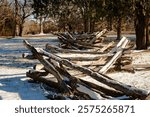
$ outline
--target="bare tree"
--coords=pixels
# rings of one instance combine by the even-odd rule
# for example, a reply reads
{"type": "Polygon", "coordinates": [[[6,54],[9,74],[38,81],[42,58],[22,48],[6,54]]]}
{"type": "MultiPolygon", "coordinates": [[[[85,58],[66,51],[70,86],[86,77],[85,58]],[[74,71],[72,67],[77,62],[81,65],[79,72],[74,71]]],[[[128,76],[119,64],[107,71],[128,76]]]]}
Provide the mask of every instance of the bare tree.
{"type": "Polygon", "coordinates": [[[23,32],[24,25],[26,18],[27,18],[32,14],[32,10],[31,1],[29,0],[23,0],[25,1],[19,0],[15,0],[15,12],[16,26],[16,35],[21,36],[22,36],[22,32],[23,32]]]}
{"type": "Polygon", "coordinates": [[[0,3],[0,35],[7,36],[13,35],[14,27],[14,20],[15,22],[14,18],[13,11],[10,6],[10,4],[8,4],[7,0],[1,0],[0,3]]]}

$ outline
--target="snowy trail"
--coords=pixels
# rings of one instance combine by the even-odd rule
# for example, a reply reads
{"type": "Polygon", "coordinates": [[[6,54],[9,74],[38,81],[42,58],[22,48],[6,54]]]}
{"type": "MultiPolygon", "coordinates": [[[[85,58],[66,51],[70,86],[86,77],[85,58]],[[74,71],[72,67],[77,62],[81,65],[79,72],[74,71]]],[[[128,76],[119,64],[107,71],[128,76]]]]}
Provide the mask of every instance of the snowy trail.
{"type": "MultiPolygon", "coordinates": [[[[26,75],[26,73],[33,65],[34,64],[35,64],[39,61],[32,61],[24,59],[22,59],[22,53],[26,52],[30,52],[23,46],[22,40],[23,42],[23,38],[17,38],[13,39],[0,39],[0,100],[44,100],[47,98],[44,96],[39,84],[36,84],[28,83],[26,75]]],[[[44,39],[36,39],[32,38],[27,40],[29,41],[35,45],[35,46],[44,48],[45,44],[48,42],[53,43],[53,44],[57,43],[57,40],[49,37],[50,38],[44,39]]]]}

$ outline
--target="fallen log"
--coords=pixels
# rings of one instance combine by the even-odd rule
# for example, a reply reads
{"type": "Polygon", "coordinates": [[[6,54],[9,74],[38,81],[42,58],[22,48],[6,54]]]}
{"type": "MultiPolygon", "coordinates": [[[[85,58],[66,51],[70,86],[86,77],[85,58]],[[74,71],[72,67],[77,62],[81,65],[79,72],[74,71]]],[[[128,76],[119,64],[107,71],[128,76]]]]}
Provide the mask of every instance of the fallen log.
{"type": "MultiPolygon", "coordinates": [[[[118,81],[112,79],[105,75],[100,73],[94,72],[91,70],[87,68],[76,65],[65,59],[61,59],[60,57],[56,56],[41,49],[41,50],[38,51],[38,53],[43,54],[48,57],[55,60],[60,63],[67,66],[80,71],[81,72],[90,76],[96,80],[102,83],[115,89],[120,91],[129,96],[131,96],[135,98],[144,99],[147,97],[148,93],[147,91],[136,88],[132,86],[127,85],[118,81]]],[[[24,41],[25,46],[32,52],[35,53],[35,52],[37,53],[36,49],[26,41],[24,41]]]]}

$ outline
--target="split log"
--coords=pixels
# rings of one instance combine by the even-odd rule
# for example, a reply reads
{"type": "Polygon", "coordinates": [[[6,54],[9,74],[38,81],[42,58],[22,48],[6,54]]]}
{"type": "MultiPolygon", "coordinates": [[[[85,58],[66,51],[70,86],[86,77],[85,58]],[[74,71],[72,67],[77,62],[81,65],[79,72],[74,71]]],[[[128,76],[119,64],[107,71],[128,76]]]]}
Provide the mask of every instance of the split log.
{"type": "Polygon", "coordinates": [[[115,53],[122,48],[123,48],[122,45],[126,42],[127,38],[125,37],[123,37],[118,43],[110,52],[111,53],[115,53]]]}
{"type": "Polygon", "coordinates": [[[95,47],[100,48],[100,46],[95,46],[92,44],[90,44],[82,42],[76,42],[76,40],[70,40],[61,35],[59,35],[59,39],[63,42],[67,44],[69,43],[74,46],[79,48],[83,48],[90,49],[91,47],[91,49],[95,47]]]}
{"type": "Polygon", "coordinates": [[[49,80],[48,80],[44,78],[42,78],[42,76],[46,76],[47,74],[43,72],[42,73],[39,71],[30,70],[30,71],[26,73],[26,76],[31,78],[35,81],[41,82],[51,87],[53,87],[57,89],[59,89],[59,84],[56,82],[49,80]]]}
{"type": "Polygon", "coordinates": [[[95,38],[94,38],[88,43],[92,43],[91,44],[95,42],[97,38],[98,39],[99,38],[107,32],[107,30],[105,29],[103,30],[97,34],[95,38]]]}
{"type": "Polygon", "coordinates": [[[55,66],[55,67],[59,72],[60,74],[68,78],[69,80],[67,84],[68,84],[73,91],[71,92],[78,92],[78,93],[83,95],[87,97],[85,98],[92,99],[102,99],[101,95],[102,94],[91,89],[91,87],[90,87],[86,84],[80,81],[81,80],[71,75],[70,74],[64,67],[60,62],[60,67],[55,66]]]}
{"type": "Polygon", "coordinates": [[[142,70],[149,70],[150,68],[150,64],[133,64],[131,65],[127,65],[122,67],[122,69],[130,69],[128,70],[133,69],[138,71],[139,69],[139,71],[142,70]]]}
{"type": "Polygon", "coordinates": [[[104,52],[105,51],[114,45],[114,42],[109,43],[106,47],[105,45],[104,47],[100,49],[100,52],[104,52]]]}
{"type": "Polygon", "coordinates": [[[43,70],[44,68],[45,67],[41,64],[37,64],[33,66],[33,69],[36,70],[43,70]]]}
{"type": "Polygon", "coordinates": [[[104,66],[106,62],[106,58],[102,57],[104,58],[100,58],[99,60],[95,61],[76,61],[73,63],[83,66],[104,66]]]}
{"type": "Polygon", "coordinates": [[[22,58],[31,59],[36,59],[33,54],[29,53],[23,53],[22,56],[22,58]]]}
{"type": "Polygon", "coordinates": [[[35,70],[31,69],[33,70],[29,70],[29,72],[26,72],[30,75],[37,76],[47,76],[49,73],[44,70],[35,70]]]}
{"type": "Polygon", "coordinates": [[[133,73],[135,73],[135,70],[132,64],[128,64],[130,65],[121,66],[120,68],[121,70],[133,73]]]}
{"type": "Polygon", "coordinates": [[[85,54],[104,54],[104,51],[108,49],[109,48],[114,45],[114,42],[113,42],[109,43],[109,44],[105,46],[100,49],[98,49],[94,51],[90,50],[85,50],[87,51],[83,50],[78,50],[64,49],[58,47],[50,44],[48,42],[46,45],[46,49],[51,51],[52,52],[57,52],[68,53],[72,53],[85,54]]]}
{"type": "Polygon", "coordinates": [[[150,64],[133,64],[134,69],[141,69],[139,68],[144,69],[150,69],[150,64]]]}
{"type": "MultiPolygon", "coordinates": [[[[68,53],[72,53],[85,54],[103,54],[103,52],[91,51],[89,51],[85,50],[87,51],[82,50],[78,50],[64,49],[60,48],[56,46],[50,44],[46,44],[46,49],[52,51],[53,52],[57,52],[55,51],[59,52],[68,53]]],[[[105,50],[105,49],[101,49],[104,50],[105,50]]],[[[106,48],[106,46],[104,47],[106,48]]],[[[98,48],[98,50],[99,50],[99,49],[98,48]]]]}
{"type": "Polygon", "coordinates": [[[76,40],[89,43],[89,41],[92,41],[90,40],[94,38],[96,34],[89,34],[85,33],[83,34],[75,35],[73,36],[77,39],[76,40]]]}
{"type": "Polygon", "coordinates": [[[79,57],[63,57],[61,58],[67,59],[73,61],[95,61],[100,59],[104,57],[108,57],[113,55],[107,54],[102,54],[104,55],[100,55],[95,57],[83,57],[85,56],[79,57]]]}
{"type": "MultiPolygon", "coordinates": [[[[122,70],[124,70],[129,71],[124,67],[127,66],[132,66],[131,63],[132,65],[132,58],[128,56],[123,56],[119,58],[114,65],[115,65],[117,69],[122,70]]],[[[128,70],[131,71],[131,69],[128,70]]],[[[132,68],[133,71],[133,66],[132,68]]]]}
{"type": "Polygon", "coordinates": [[[80,81],[84,83],[93,89],[97,89],[95,90],[103,92],[105,95],[116,97],[124,95],[122,92],[117,91],[106,88],[105,88],[94,83],[92,83],[83,79],[79,79],[82,80],[80,81]]]}
{"type": "Polygon", "coordinates": [[[123,52],[123,47],[124,49],[127,44],[128,44],[129,40],[124,37],[123,37],[120,42],[122,42],[122,39],[124,43],[121,43],[121,46],[120,43],[116,46],[119,47],[115,49],[117,49],[117,53],[112,57],[110,61],[106,63],[106,64],[103,68],[99,70],[99,72],[104,74],[105,73],[110,69],[108,68],[112,68],[110,67],[115,63],[118,58],[120,58],[123,52]]]}
{"type": "Polygon", "coordinates": [[[41,55],[36,51],[40,51],[31,46],[27,46],[28,45],[30,44],[26,41],[23,41],[26,43],[24,43],[28,49],[31,50],[31,51],[36,58],[43,64],[46,71],[53,74],[56,78],[57,78],[60,89],[60,91],[61,89],[63,93],[64,92],[66,94],[70,94],[71,93],[67,86],[63,80],[62,76],[61,76],[57,70],[55,69],[53,65],[49,63],[46,59],[44,59],[42,55],[41,55]]]}
{"type": "MultiPolygon", "coordinates": [[[[90,99],[101,99],[103,98],[99,95],[104,95],[102,96],[107,97],[104,92],[103,93],[99,91],[107,91],[109,91],[105,93],[108,94],[106,93],[110,93],[110,92],[109,88],[108,90],[106,88],[102,88],[99,86],[95,84],[89,83],[91,82],[85,81],[83,80],[78,78],[75,76],[70,75],[70,73],[64,68],[62,64],[61,64],[59,69],[57,66],[57,69],[60,73],[68,78],[69,78],[70,81],[68,85],[70,85],[75,91],[88,96],[90,99]]],[[[119,92],[111,91],[112,93],[112,95],[119,94],[119,92]]]]}
{"type": "MultiPolygon", "coordinates": [[[[91,70],[87,68],[76,65],[65,59],[61,59],[61,58],[56,56],[41,49],[39,52],[40,53],[45,55],[57,61],[62,64],[72,68],[80,71],[90,76],[96,80],[109,86],[115,89],[120,91],[129,96],[136,97],[134,98],[145,99],[143,98],[147,97],[148,93],[147,91],[139,89],[136,88],[125,84],[118,81],[112,79],[105,75],[100,73],[94,72],[91,70]]],[[[24,41],[25,46],[32,52],[34,53],[37,52],[35,48],[28,43],[27,41],[24,41]]]]}

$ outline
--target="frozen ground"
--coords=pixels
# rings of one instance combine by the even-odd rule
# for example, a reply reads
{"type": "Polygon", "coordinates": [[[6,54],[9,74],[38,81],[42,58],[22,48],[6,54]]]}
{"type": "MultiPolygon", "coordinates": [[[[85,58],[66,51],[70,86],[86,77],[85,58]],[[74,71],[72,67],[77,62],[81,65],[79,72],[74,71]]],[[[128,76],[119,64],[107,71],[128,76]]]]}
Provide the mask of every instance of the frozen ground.
{"type": "MultiPolygon", "coordinates": [[[[39,61],[37,61],[22,59],[22,53],[27,52],[29,51],[24,47],[22,42],[24,38],[15,38],[13,39],[0,39],[0,100],[47,100],[44,96],[43,92],[40,87],[40,84],[36,84],[28,83],[27,78],[25,73],[30,69],[31,69],[33,65],[37,63],[39,61]]],[[[135,71],[135,73],[121,72],[107,74],[111,77],[124,83],[129,84],[133,86],[150,91],[150,70],[144,70],[139,71],[135,71]]],[[[50,38],[44,37],[45,38],[31,37],[33,38],[28,38],[28,41],[36,47],[39,47],[46,48],[44,47],[47,42],[52,43],[57,45],[58,41],[55,37],[48,37],[50,38]]],[[[133,64],[150,64],[150,51],[146,52],[140,52],[136,54],[133,54],[133,64]]],[[[130,38],[134,38],[133,34],[130,38]]]]}

